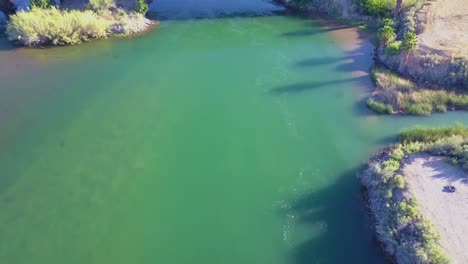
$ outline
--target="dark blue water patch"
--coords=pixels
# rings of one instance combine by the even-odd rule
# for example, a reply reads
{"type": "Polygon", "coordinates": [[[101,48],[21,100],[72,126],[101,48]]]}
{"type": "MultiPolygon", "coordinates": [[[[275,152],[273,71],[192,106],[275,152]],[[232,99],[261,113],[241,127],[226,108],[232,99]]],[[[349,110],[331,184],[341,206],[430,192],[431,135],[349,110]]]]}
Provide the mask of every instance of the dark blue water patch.
{"type": "Polygon", "coordinates": [[[235,17],[243,16],[248,17],[273,15],[284,12],[284,8],[270,1],[260,0],[240,0],[236,1],[222,0],[155,0],[151,5],[149,15],[158,20],[176,20],[191,19],[212,18],[235,17]]]}

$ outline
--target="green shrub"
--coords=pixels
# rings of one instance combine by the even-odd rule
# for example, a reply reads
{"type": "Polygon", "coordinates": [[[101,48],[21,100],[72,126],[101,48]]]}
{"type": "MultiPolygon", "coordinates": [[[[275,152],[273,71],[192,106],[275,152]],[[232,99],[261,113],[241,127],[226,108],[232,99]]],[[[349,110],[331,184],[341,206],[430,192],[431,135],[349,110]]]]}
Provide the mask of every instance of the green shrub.
{"type": "Polygon", "coordinates": [[[464,110],[468,110],[468,94],[451,94],[451,95],[448,100],[448,104],[450,104],[457,109],[464,110]]]}
{"type": "Polygon", "coordinates": [[[382,21],[382,26],[389,26],[395,28],[396,24],[394,20],[390,18],[384,18],[382,21]]]}
{"type": "Polygon", "coordinates": [[[408,154],[415,153],[421,150],[423,146],[424,145],[420,142],[408,142],[402,146],[403,151],[408,154]]]}
{"type": "Polygon", "coordinates": [[[109,22],[103,18],[100,17],[91,11],[85,11],[71,10],[73,11],[60,10],[54,7],[46,9],[33,7],[29,12],[20,11],[11,16],[6,31],[9,39],[13,41],[17,41],[29,46],[33,45],[52,44],[56,45],[75,44],[88,40],[92,38],[107,37],[106,31],[109,26],[109,22]]]}
{"type": "Polygon", "coordinates": [[[459,86],[466,91],[468,91],[468,58],[458,57],[457,58],[453,58],[450,64],[450,77],[449,81],[453,84],[459,86]]]}
{"type": "Polygon", "coordinates": [[[388,1],[386,0],[365,0],[363,3],[364,10],[368,13],[375,16],[383,16],[387,14],[388,13],[387,4],[388,1]]]}
{"type": "Polygon", "coordinates": [[[372,110],[377,113],[382,114],[392,114],[393,112],[393,107],[390,105],[375,101],[374,99],[370,98],[367,102],[367,106],[372,110]]]}
{"type": "Polygon", "coordinates": [[[394,41],[390,43],[389,43],[385,49],[385,53],[388,55],[392,56],[399,55],[401,52],[401,42],[399,41],[394,41]]]}
{"type": "Polygon", "coordinates": [[[387,114],[393,114],[394,112],[393,106],[389,104],[386,104],[386,110],[387,114]]]}
{"type": "Polygon", "coordinates": [[[382,164],[382,170],[383,172],[392,173],[396,172],[400,167],[400,162],[396,160],[390,159],[385,161],[382,164]]]}
{"type": "Polygon", "coordinates": [[[390,158],[398,161],[402,159],[403,159],[404,155],[404,151],[400,148],[402,147],[399,147],[395,149],[389,154],[390,158]]]}
{"type": "Polygon", "coordinates": [[[54,0],[31,0],[30,3],[31,7],[44,8],[46,8],[54,6],[56,4],[54,0]]]}
{"type": "Polygon", "coordinates": [[[392,180],[392,187],[394,188],[398,188],[403,189],[405,186],[405,182],[403,176],[399,175],[396,175],[392,180]]]}
{"type": "Polygon", "coordinates": [[[397,209],[400,216],[407,219],[411,219],[417,217],[418,215],[419,214],[417,209],[411,205],[404,202],[402,202],[398,204],[398,208],[397,209]]]}
{"type": "Polygon", "coordinates": [[[440,247],[438,244],[434,243],[431,243],[427,248],[429,263],[434,264],[448,264],[452,263],[451,260],[440,247]]]}
{"type": "Polygon", "coordinates": [[[456,125],[454,126],[437,128],[417,127],[405,130],[400,133],[399,140],[401,143],[405,144],[413,142],[435,142],[438,140],[456,135],[454,136],[468,137],[468,128],[464,127],[461,125],[456,125]]]}
{"type": "Polygon", "coordinates": [[[135,6],[135,11],[141,14],[146,14],[149,9],[149,7],[145,0],[138,0],[135,6]]]}
{"type": "Polygon", "coordinates": [[[88,9],[96,11],[107,10],[116,6],[114,0],[89,0],[87,7],[88,9]]]}
{"type": "Polygon", "coordinates": [[[437,110],[435,111],[442,112],[446,112],[447,110],[446,105],[441,104],[437,104],[435,108],[437,110]]]}
{"type": "Polygon", "coordinates": [[[433,109],[432,105],[428,103],[415,103],[407,106],[405,110],[406,113],[412,115],[428,116],[432,113],[433,109]]]}
{"type": "Polygon", "coordinates": [[[430,152],[434,155],[454,156],[458,156],[462,158],[464,154],[465,145],[465,139],[457,135],[451,135],[453,136],[443,138],[436,141],[430,148],[430,152]]]}
{"type": "Polygon", "coordinates": [[[411,32],[404,34],[403,40],[401,46],[403,49],[408,51],[413,50],[417,47],[417,37],[415,33],[411,32]]]}
{"type": "Polygon", "coordinates": [[[384,26],[378,30],[377,35],[380,41],[385,45],[386,45],[391,42],[393,42],[396,38],[395,30],[393,27],[389,26],[384,26]]]}

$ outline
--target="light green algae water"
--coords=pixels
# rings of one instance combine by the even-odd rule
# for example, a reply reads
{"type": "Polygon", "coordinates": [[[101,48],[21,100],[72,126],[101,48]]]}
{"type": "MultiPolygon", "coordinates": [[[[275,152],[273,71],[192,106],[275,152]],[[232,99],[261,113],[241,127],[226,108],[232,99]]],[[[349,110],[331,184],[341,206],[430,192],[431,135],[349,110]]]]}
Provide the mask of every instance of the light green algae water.
{"type": "Polygon", "coordinates": [[[346,51],[315,21],[285,15],[259,16],[206,19],[163,20],[156,30],[138,39],[97,41],[79,46],[40,50],[10,49],[7,45],[0,52],[0,169],[0,263],[11,264],[97,263],[229,264],[384,263],[370,228],[356,175],[359,166],[377,149],[392,141],[401,129],[418,124],[435,125],[460,123],[468,124],[468,115],[462,111],[424,118],[375,116],[365,109],[362,99],[368,88],[363,86],[368,77],[355,77],[351,72],[355,70],[357,60],[369,60],[371,55],[360,50],[346,51]]]}

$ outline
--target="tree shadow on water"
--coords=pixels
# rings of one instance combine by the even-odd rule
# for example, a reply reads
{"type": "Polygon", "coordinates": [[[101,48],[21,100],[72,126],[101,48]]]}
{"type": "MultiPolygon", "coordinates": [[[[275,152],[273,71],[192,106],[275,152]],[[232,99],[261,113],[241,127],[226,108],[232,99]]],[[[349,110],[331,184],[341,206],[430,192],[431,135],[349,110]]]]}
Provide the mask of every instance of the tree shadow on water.
{"type": "MultiPolygon", "coordinates": [[[[337,22],[332,22],[328,20],[323,20],[319,23],[313,19],[309,19],[304,28],[294,32],[283,33],[282,36],[291,37],[310,35],[318,33],[338,31],[343,29],[343,32],[332,33],[332,36],[344,52],[342,55],[334,56],[322,56],[318,55],[296,62],[294,66],[298,68],[305,68],[312,71],[316,68],[320,68],[325,66],[334,67],[337,71],[355,77],[346,80],[358,81],[358,87],[364,87],[369,91],[373,90],[374,85],[371,80],[369,74],[373,61],[374,46],[371,42],[371,37],[359,30],[346,30],[354,27],[337,22]]],[[[302,91],[308,89],[299,89],[302,91]]]]}
{"type": "MultiPolygon", "coordinates": [[[[334,23],[334,24],[329,23],[326,27],[320,27],[316,21],[317,20],[312,20],[312,23],[306,23],[304,24],[305,28],[299,30],[288,32],[283,33],[279,36],[286,37],[303,37],[312,36],[318,34],[328,33],[333,31],[351,28],[351,26],[343,24],[338,24],[334,23]]],[[[309,18],[306,16],[295,16],[305,19],[309,18]]]]}
{"type": "Polygon", "coordinates": [[[310,193],[295,203],[290,210],[296,217],[299,225],[315,225],[321,223],[322,228],[321,233],[305,241],[294,247],[291,253],[292,263],[297,264],[324,263],[336,264],[339,263],[367,263],[371,264],[386,263],[383,258],[378,245],[370,228],[370,220],[368,217],[364,201],[356,175],[361,168],[355,170],[349,171],[343,174],[336,183],[319,191],[310,193]]]}
{"type": "Polygon", "coordinates": [[[269,93],[274,95],[289,94],[293,94],[310,91],[319,89],[324,87],[342,83],[357,81],[358,81],[362,78],[360,77],[354,77],[350,78],[344,79],[325,81],[316,81],[297,83],[276,87],[270,90],[269,93]]]}

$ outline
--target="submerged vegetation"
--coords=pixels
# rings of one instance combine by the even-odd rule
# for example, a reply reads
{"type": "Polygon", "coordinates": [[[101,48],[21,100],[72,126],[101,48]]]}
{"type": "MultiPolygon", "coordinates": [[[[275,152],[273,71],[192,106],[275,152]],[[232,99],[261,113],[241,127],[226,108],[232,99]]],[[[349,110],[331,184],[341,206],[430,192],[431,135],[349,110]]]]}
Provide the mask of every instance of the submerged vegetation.
{"type": "Polygon", "coordinates": [[[442,249],[439,242],[440,236],[431,223],[419,212],[417,200],[406,192],[406,186],[405,179],[401,172],[405,157],[410,154],[420,152],[427,152],[433,155],[446,156],[452,163],[461,165],[464,169],[468,171],[468,128],[460,126],[437,128],[426,128],[420,127],[403,131],[399,136],[400,143],[375,156],[370,163],[367,170],[360,175],[360,179],[367,189],[369,206],[375,218],[376,224],[376,231],[379,239],[383,244],[387,253],[401,263],[424,263],[441,264],[450,263],[450,259],[442,249]]]}
{"type": "Polygon", "coordinates": [[[113,0],[91,0],[87,5],[87,10],[63,10],[53,5],[51,1],[47,0],[33,0],[31,10],[19,11],[11,16],[6,28],[6,33],[9,39],[28,46],[45,45],[60,45],[77,44],[95,38],[102,38],[116,36],[123,36],[139,32],[144,30],[152,23],[143,16],[148,10],[148,5],[142,0],[138,1],[135,10],[129,11],[117,7],[113,0]]]}

